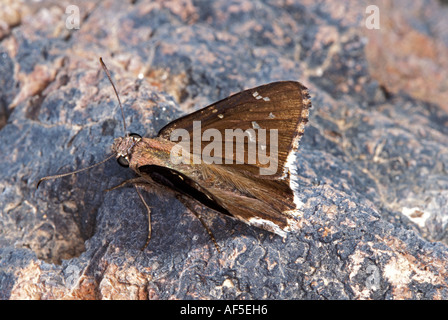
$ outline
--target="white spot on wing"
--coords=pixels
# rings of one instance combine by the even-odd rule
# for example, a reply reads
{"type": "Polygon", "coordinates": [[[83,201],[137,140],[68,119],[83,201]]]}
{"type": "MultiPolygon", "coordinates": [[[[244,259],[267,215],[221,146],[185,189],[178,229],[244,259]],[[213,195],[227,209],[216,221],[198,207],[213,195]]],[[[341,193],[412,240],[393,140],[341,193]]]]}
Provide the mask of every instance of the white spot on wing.
{"type": "Polygon", "coordinates": [[[296,209],[299,209],[303,207],[304,203],[298,198],[296,193],[298,188],[298,184],[296,180],[297,171],[297,167],[294,163],[296,159],[296,152],[292,149],[287,156],[287,160],[284,166],[284,172],[283,177],[285,177],[289,174],[289,182],[291,190],[293,191],[294,197],[293,201],[296,206],[296,209]]]}
{"type": "Polygon", "coordinates": [[[248,222],[252,225],[277,234],[283,237],[286,237],[287,231],[286,231],[281,228],[276,224],[273,222],[269,220],[263,219],[259,217],[251,217],[248,222]]]}
{"type": "Polygon", "coordinates": [[[263,99],[265,101],[270,101],[270,98],[268,97],[264,97],[260,95],[257,91],[256,91],[252,93],[253,97],[257,99],[258,100],[263,99]]]}
{"type": "Polygon", "coordinates": [[[286,177],[287,174],[296,171],[296,169],[294,165],[294,162],[296,158],[296,154],[294,150],[290,150],[285,163],[284,166],[284,175],[282,176],[286,177]]]}
{"type": "Polygon", "coordinates": [[[257,122],[256,121],[252,121],[252,127],[255,129],[261,129],[261,128],[257,122]]]}

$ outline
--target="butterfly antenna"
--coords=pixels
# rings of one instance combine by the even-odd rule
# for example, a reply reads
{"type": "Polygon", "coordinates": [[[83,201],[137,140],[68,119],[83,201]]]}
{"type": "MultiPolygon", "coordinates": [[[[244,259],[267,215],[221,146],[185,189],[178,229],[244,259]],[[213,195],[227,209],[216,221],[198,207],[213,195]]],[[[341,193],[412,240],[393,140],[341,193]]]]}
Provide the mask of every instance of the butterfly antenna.
{"type": "Polygon", "coordinates": [[[110,73],[108,69],[103,61],[102,57],[99,58],[100,62],[112,86],[118,101],[121,110],[123,121],[123,125],[125,134],[126,136],[127,132],[125,117],[122,105],[116,88],[112,80],[110,73]]]}
{"type": "MultiPolygon", "coordinates": [[[[84,168],[74,171],[63,174],[60,174],[51,176],[47,176],[40,179],[37,184],[36,188],[38,188],[41,183],[46,180],[58,179],[63,177],[72,175],[85,171],[102,164],[106,162],[116,155],[117,154],[113,153],[105,159],[100,162],[84,168]]],[[[104,63],[101,57],[99,58],[100,62],[114,90],[116,96],[118,100],[122,115],[123,119],[123,125],[125,133],[125,136],[127,131],[125,119],[123,108],[118,93],[114,84],[111,77],[110,73],[108,69],[104,63]]]]}
{"type": "Polygon", "coordinates": [[[67,176],[72,175],[85,171],[102,164],[106,162],[116,155],[113,153],[105,159],[98,163],[92,165],[88,167],[84,168],[71,172],[68,173],[55,175],[51,176],[47,176],[40,179],[37,184],[36,189],[38,188],[41,183],[42,182],[46,180],[58,179],[59,178],[67,176]]]}

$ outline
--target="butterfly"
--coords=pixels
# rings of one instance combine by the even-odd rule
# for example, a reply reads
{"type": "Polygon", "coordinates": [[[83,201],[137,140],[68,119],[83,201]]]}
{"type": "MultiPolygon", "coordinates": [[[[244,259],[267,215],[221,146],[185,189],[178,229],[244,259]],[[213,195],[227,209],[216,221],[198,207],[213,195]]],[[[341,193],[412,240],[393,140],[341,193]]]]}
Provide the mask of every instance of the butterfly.
{"type": "MultiPolygon", "coordinates": [[[[203,205],[226,216],[235,218],[249,225],[261,228],[284,237],[292,229],[300,214],[301,203],[294,193],[295,185],[292,175],[295,170],[293,164],[300,140],[308,120],[311,101],[307,88],[297,81],[281,81],[267,84],[239,92],[197,111],[174,120],[162,128],[155,137],[146,138],[134,133],[128,133],[114,140],[111,155],[99,163],[70,173],[41,178],[38,185],[45,180],[52,179],[84,171],[115,157],[120,165],[132,169],[138,176],[108,190],[113,190],[128,184],[133,184],[148,213],[148,236],[143,249],[147,246],[151,237],[150,209],[139,190],[142,188],[151,190],[155,188],[172,193],[198,217],[219,249],[211,231],[194,208],[195,204],[203,205]]],[[[107,68],[101,58],[99,59],[113,87],[121,108],[124,122],[124,114],[120,99],[107,68]]]]}

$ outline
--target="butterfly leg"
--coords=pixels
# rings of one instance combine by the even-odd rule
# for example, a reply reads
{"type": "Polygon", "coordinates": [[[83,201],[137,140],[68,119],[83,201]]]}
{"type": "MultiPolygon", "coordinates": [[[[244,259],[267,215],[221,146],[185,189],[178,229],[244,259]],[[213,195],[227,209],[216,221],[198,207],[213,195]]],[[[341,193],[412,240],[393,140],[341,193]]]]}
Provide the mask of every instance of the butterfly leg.
{"type": "Polygon", "coordinates": [[[147,181],[144,179],[140,177],[136,177],[138,178],[134,178],[126,180],[115,186],[107,189],[105,191],[107,192],[118,189],[125,186],[125,185],[130,184],[144,184],[146,183],[147,185],[147,181]]]}
{"type": "Polygon", "coordinates": [[[198,205],[190,199],[182,195],[177,195],[176,198],[186,206],[199,220],[208,233],[216,248],[219,253],[221,253],[221,251],[212,232],[206,224],[202,218],[201,214],[197,212],[194,208],[195,205],[198,205]]]}
{"type": "Polygon", "coordinates": [[[128,184],[133,184],[138,194],[140,199],[146,208],[148,221],[148,232],[145,244],[144,245],[141,249],[142,252],[148,246],[151,236],[152,229],[151,228],[151,209],[144,199],[139,189],[139,184],[140,186],[145,185],[151,185],[148,181],[140,177],[135,178],[126,180],[119,184],[111,188],[104,190],[107,192],[123,187],[128,184]]]}
{"type": "Polygon", "coordinates": [[[141,193],[138,188],[138,184],[134,184],[134,186],[139,196],[147,211],[148,225],[148,230],[147,237],[146,241],[144,245],[141,249],[141,251],[144,251],[148,245],[151,238],[151,231],[152,233],[151,224],[151,209],[146,202],[143,197],[141,193]]]}

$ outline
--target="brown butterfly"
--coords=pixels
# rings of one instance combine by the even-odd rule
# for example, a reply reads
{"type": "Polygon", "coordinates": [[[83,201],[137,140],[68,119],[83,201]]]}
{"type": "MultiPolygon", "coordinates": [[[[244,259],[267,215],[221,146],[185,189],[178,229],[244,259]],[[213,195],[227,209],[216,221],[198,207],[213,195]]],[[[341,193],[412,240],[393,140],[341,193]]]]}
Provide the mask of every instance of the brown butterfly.
{"type": "MultiPolygon", "coordinates": [[[[112,155],[99,163],[74,172],[41,178],[38,185],[45,180],[57,178],[86,170],[105,162],[115,156],[121,166],[128,167],[137,173],[138,177],[124,182],[110,190],[118,188],[126,184],[133,184],[148,212],[149,232],[144,248],[148,245],[151,234],[150,209],[139,191],[141,187],[160,188],[174,193],[191,211],[197,215],[219,249],[211,232],[193,208],[194,204],[200,204],[226,215],[277,234],[283,237],[292,228],[298,216],[301,203],[294,195],[294,182],[291,177],[294,155],[308,119],[311,103],[307,88],[297,81],[283,81],[268,84],[240,92],[204,108],[173,121],[162,128],[155,138],[145,138],[133,133],[115,139],[112,148],[112,155]]],[[[101,63],[113,87],[121,108],[121,102],[108,70],[100,57],[101,63]]]]}

